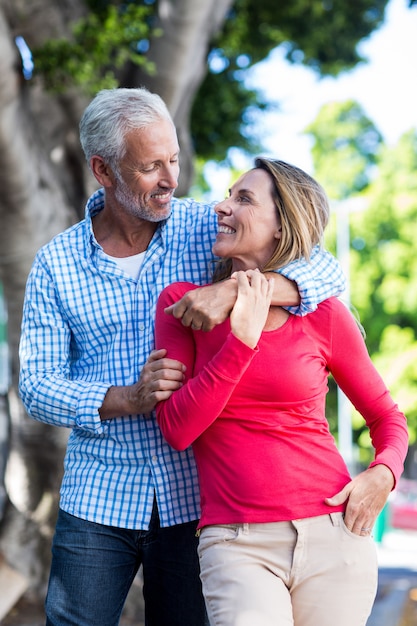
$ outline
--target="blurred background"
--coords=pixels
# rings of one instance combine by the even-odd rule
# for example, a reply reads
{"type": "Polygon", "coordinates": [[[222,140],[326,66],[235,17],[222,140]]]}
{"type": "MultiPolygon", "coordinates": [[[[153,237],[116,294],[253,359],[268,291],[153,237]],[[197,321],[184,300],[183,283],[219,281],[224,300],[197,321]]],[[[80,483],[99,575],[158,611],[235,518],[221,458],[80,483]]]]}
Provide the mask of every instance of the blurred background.
{"type": "MultiPolygon", "coordinates": [[[[36,251],[54,235],[84,216],[84,203],[96,184],[87,168],[78,140],[78,123],[85,106],[100,88],[146,86],[164,98],[176,123],[181,147],[181,178],[177,195],[190,195],[203,200],[222,199],[232,181],[260,154],[284,159],[310,172],[325,188],[331,201],[332,217],[324,245],[339,258],[349,282],[343,297],[366,331],[367,346],[373,360],[409,421],[410,445],[404,477],[378,521],[374,534],[386,566],[389,550],[416,555],[413,549],[417,523],[417,254],[417,103],[416,74],[417,44],[417,3],[413,0],[280,0],[113,0],[0,0],[0,523],[0,623],[24,625],[15,608],[25,603],[33,609],[42,604],[49,568],[50,546],[57,510],[66,432],[29,420],[17,396],[18,347],[25,282],[36,251]]],[[[353,473],[366,466],[374,454],[363,421],[330,380],[328,419],[339,446],[353,473]]],[[[142,611],[138,589],[126,608],[125,619],[137,625],[142,611]]],[[[415,574],[408,574],[405,596],[409,613],[415,574]]]]}

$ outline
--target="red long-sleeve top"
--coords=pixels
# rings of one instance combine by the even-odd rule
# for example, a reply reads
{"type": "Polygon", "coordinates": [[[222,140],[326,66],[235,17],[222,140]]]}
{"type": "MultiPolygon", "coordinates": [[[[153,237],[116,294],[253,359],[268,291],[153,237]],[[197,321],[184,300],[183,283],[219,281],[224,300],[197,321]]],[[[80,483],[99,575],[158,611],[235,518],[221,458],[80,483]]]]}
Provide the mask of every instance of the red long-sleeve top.
{"type": "MultiPolygon", "coordinates": [[[[290,316],[282,327],[262,333],[257,348],[251,349],[232,334],[229,319],[208,333],[192,330],[170,315],[164,314],[164,309],[194,287],[187,283],[177,283],[166,288],[160,296],[156,316],[156,348],[167,348],[169,358],[177,359],[186,365],[186,383],[167,400],[157,405],[157,420],[168,443],[180,451],[192,444],[199,472],[201,507],[200,527],[208,524],[285,521],[330,513],[324,499],[340,491],[351,478],[330,431],[324,414],[329,372],[368,424],[376,457],[371,465],[382,463],[389,467],[397,481],[402,471],[408,443],[408,435],[405,417],[399,410],[370,359],[362,336],[352,315],[339,300],[331,298],[321,303],[316,311],[304,317],[290,316]]],[[[344,504],[331,510],[344,511],[344,504]]]]}

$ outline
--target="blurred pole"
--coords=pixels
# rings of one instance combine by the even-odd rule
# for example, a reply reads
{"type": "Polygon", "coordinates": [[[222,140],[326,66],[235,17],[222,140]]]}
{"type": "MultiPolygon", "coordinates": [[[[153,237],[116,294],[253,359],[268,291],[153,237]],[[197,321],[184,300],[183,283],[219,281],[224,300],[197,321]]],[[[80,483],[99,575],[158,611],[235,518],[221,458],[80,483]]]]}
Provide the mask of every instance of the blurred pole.
{"type": "MultiPolygon", "coordinates": [[[[336,211],[337,257],[340,263],[346,278],[346,288],[342,298],[346,305],[350,307],[350,230],[349,220],[350,204],[347,200],[341,202],[336,205],[336,211]]],[[[347,465],[349,470],[353,471],[354,458],[353,453],[351,411],[351,403],[338,386],[337,390],[338,408],[338,430],[339,450],[347,465]]]]}
{"type": "Polygon", "coordinates": [[[10,363],[7,330],[7,309],[4,297],[3,286],[0,281],[0,395],[4,395],[8,393],[10,382],[10,363]]]}
{"type": "Polygon", "coordinates": [[[2,520],[7,498],[4,480],[9,450],[10,429],[10,425],[7,396],[10,382],[10,370],[9,353],[7,339],[7,312],[4,300],[3,287],[0,281],[0,521],[2,520]]]}

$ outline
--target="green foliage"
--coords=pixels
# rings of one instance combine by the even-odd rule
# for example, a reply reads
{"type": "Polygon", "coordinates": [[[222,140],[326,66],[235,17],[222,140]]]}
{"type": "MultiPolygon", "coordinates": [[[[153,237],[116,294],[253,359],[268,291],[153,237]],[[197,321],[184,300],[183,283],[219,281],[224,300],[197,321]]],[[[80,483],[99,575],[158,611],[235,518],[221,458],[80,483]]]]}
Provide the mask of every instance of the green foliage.
{"type": "Polygon", "coordinates": [[[194,181],[193,185],[189,191],[189,195],[199,201],[203,201],[204,195],[210,193],[210,186],[204,174],[204,168],[206,164],[206,160],[197,157],[194,164],[195,170],[194,181]]]}
{"type": "Polygon", "coordinates": [[[260,111],[271,108],[261,98],[259,92],[246,88],[241,80],[236,80],[236,60],[234,60],[223,74],[209,72],[199,91],[192,109],[191,122],[191,129],[194,147],[197,154],[205,160],[222,160],[230,165],[228,158],[228,151],[231,146],[238,148],[249,154],[259,153],[262,149],[260,143],[251,131],[251,117],[260,111]],[[220,92],[222,97],[213,97],[220,92]]]}
{"type": "Polygon", "coordinates": [[[89,2],[96,12],[91,12],[72,26],[73,39],[50,39],[40,48],[33,50],[36,72],[42,74],[46,88],[59,93],[74,85],[80,85],[87,94],[94,95],[99,89],[118,87],[117,72],[129,61],[144,67],[148,73],[153,73],[155,69],[140,51],[140,42],[148,40],[151,34],[156,37],[159,33],[151,29],[148,20],[153,11],[152,7],[129,3],[117,6],[103,2],[89,2]]]}
{"type": "Polygon", "coordinates": [[[264,58],[272,48],[285,43],[288,61],[295,63],[302,63],[322,74],[336,74],[345,69],[352,67],[362,59],[357,50],[357,41],[366,37],[382,23],[387,0],[358,0],[353,3],[347,3],[343,0],[284,0],[278,3],[274,0],[236,0],[217,44],[223,48],[227,57],[237,52],[248,55],[254,64],[264,58]]]}
{"type": "Polygon", "coordinates": [[[332,102],[324,105],[313,123],[308,126],[306,131],[313,139],[312,153],[315,175],[324,187],[330,198],[337,199],[342,199],[362,191],[368,186],[382,141],[382,137],[371,120],[366,115],[360,105],[354,101],[349,100],[342,102],[332,102]]]}
{"type": "Polygon", "coordinates": [[[401,328],[395,325],[389,325],[384,330],[381,336],[380,351],[374,358],[375,364],[383,376],[391,392],[401,408],[407,416],[409,422],[411,443],[416,442],[417,410],[417,333],[415,328],[401,328]]]}
{"type": "Polygon", "coordinates": [[[352,257],[357,267],[364,268],[369,280],[369,288],[360,294],[354,281],[352,285],[352,297],[361,302],[361,315],[369,320],[368,340],[372,351],[378,349],[382,329],[393,323],[401,327],[417,328],[417,263],[415,253],[415,244],[417,236],[417,183],[415,174],[417,165],[417,135],[415,131],[411,131],[403,136],[395,148],[386,148],[382,151],[378,164],[379,175],[371,184],[367,193],[369,207],[366,212],[356,215],[351,222],[352,240],[359,236],[363,242],[360,249],[352,251],[352,257]]]}
{"type": "MultiPolygon", "coordinates": [[[[191,130],[197,152],[204,159],[226,160],[229,146],[235,146],[252,154],[261,151],[259,140],[253,133],[251,122],[255,114],[268,106],[261,94],[245,86],[247,71],[253,64],[266,58],[271,50],[281,44],[285,45],[287,57],[292,63],[303,63],[319,73],[335,75],[343,70],[354,66],[361,58],[356,50],[358,41],[367,36],[382,23],[387,0],[357,0],[353,3],[347,3],[343,0],[284,0],[278,4],[275,0],[235,0],[221,32],[210,45],[209,59],[214,55],[223,60],[224,67],[218,72],[209,61],[207,78],[201,88],[192,111],[191,130]]],[[[36,72],[43,76],[47,88],[60,93],[74,85],[81,86],[90,96],[101,88],[118,86],[122,68],[128,62],[141,64],[149,74],[158,70],[146,61],[146,46],[142,49],[139,44],[159,34],[150,26],[158,4],[157,0],[86,0],[87,15],[74,26],[71,39],[50,40],[34,52],[36,72]]]]}
{"type": "Polygon", "coordinates": [[[351,297],[360,312],[361,319],[367,331],[367,345],[374,361],[400,407],[407,414],[411,440],[415,442],[417,431],[417,263],[415,243],[417,239],[417,182],[415,173],[417,168],[417,131],[410,131],[403,136],[394,148],[384,147],[377,161],[378,175],[371,183],[367,191],[369,206],[364,213],[351,216],[351,241],[361,240],[361,246],[351,251],[351,297]]]}
{"type": "MultiPolygon", "coordinates": [[[[366,343],[372,359],[402,411],[407,415],[411,442],[417,440],[417,259],[415,244],[417,240],[417,131],[412,130],[405,134],[394,147],[384,146],[378,132],[355,102],[327,104],[307,130],[313,134],[315,140],[313,156],[316,177],[333,196],[343,200],[350,208],[350,287],[351,301],[358,312],[360,321],[366,332],[366,343]],[[354,199],[362,200],[363,210],[356,211],[354,199]],[[359,163],[366,176],[358,183],[359,163]]],[[[368,431],[361,416],[355,410],[352,415],[353,441],[358,447],[361,463],[368,464],[373,453],[368,431]]],[[[331,381],[327,407],[331,428],[336,435],[337,409],[335,389],[331,381]]],[[[337,209],[332,216],[325,243],[335,244],[337,209]]]]}
{"type": "Polygon", "coordinates": [[[247,122],[256,107],[260,109],[267,107],[261,93],[248,91],[243,82],[246,76],[246,70],[267,57],[271,50],[281,44],[285,45],[287,58],[290,62],[304,64],[321,74],[335,75],[362,60],[357,51],[357,41],[367,36],[382,23],[387,0],[360,0],[354,3],[347,3],[343,0],[316,1],[306,0],[284,0],[278,3],[274,0],[236,0],[220,34],[212,43],[209,55],[215,53],[217,60],[223,61],[223,68],[213,70],[209,61],[207,75],[194,104],[191,121],[192,133],[197,153],[206,159],[225,160],[229,146],[236,146],[253,154],[260,151],[257,138],[252,135],[250,126],[247,122]]]}

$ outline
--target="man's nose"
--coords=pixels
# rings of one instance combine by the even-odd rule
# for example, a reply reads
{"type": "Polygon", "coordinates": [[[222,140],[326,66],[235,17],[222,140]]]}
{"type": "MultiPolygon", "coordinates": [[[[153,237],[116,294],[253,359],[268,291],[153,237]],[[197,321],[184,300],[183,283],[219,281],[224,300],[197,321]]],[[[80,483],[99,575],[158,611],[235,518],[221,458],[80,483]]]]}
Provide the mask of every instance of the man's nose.
{"type": "Polygon", "coordinates": [[[176,188],[178,185],[178,181],[179,171],[178,166],[166,166],[161,174],[162,174],[161,179],[168,187],[172,188],[176,188]]]}

